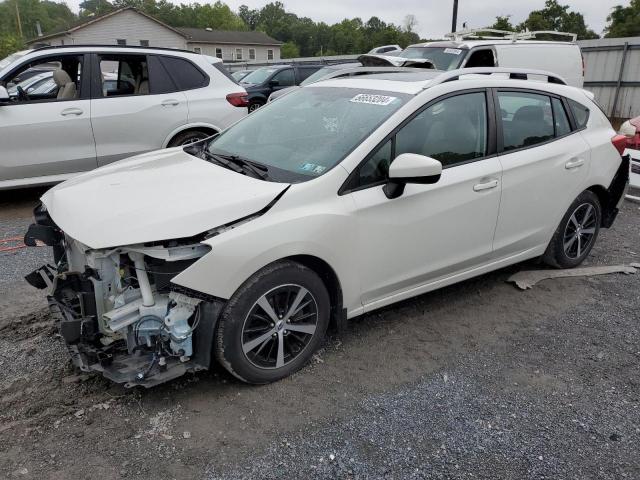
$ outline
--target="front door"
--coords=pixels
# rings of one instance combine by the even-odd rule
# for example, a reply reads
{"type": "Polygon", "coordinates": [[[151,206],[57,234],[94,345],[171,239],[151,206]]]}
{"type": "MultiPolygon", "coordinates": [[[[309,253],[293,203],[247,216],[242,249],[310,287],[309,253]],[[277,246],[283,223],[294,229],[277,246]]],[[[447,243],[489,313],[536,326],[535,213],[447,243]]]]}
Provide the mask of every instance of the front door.
{"type": "Polygon", "coordinates": [[[51,55],[28,62],[2,79],[3,85],[12,85],[13,79],[30,68],[48,68],[52,79],[56,76],[57,82],[52,88],[41,93],[28,92],[21,88],[24,93],[16,94],[11,103],[0,106],[0,182],[9,182],[16,185],[34,183],[36,178],[43,177],[61,180],[72,174],[90,170],[96,167],[96,151],[90,120],[89,82],[83,79],[89,69],[84,55],[51,55]]]}
{"type": "Polygon", "coordinates": [[[361,278],[363,305],[372,308],[394,296],[434,281],[477,266],[490,259],[500,200],[501,168],[498,159],[491,155],[490,136],[486,95],[483,90],[448,97],[434,102],[416,116],[380,147],[355,171],[356,178],[350,194],[353,198],[359,238],[357,248],[357,263],[361,278]],[[432,185],[409,184],[398,199],[388,199],[382,190],[391,160],[401,153],[418,153],[441,161],[444,169],[440,181],[432,185]]]}

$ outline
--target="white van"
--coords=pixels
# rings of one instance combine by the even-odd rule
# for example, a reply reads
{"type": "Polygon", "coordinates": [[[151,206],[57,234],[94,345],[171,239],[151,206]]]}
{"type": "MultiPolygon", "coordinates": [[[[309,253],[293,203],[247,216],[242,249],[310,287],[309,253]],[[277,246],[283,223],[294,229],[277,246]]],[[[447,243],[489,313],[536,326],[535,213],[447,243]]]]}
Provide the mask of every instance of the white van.
{"type": "Polygon", "coordinates": [[[582,88],[584,80],[583,60],[580,48],[575,42],[577,37],[575,34],[560,32],[530,32],[518,33],[487,29],[476,29],[447,34],[448,40],[410,45],[396,56],[364,55],[358,58],[365,66],[383,66],[387,65],[424,67],[447,71],[460,68],[485,67],[525,68],[553,72],[561,77],[570,85],[582,88]],[[537,40],[537,38],[564,37],[567,41],[537,40]]]}

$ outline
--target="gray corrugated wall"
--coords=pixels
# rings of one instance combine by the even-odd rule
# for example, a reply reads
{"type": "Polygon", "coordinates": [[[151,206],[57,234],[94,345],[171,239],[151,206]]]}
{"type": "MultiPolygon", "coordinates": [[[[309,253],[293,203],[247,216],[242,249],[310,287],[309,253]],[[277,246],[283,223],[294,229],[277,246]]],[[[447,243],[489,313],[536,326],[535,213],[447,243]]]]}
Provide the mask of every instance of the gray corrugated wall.
{"type": "Polygon", "coordinates": [[[606,113],[611,117],[631,118],[640,115],[640,37],[589,40],[578,42],[582,49],[585,62],[585,88],[593,92],[598,102],[606,113]],[[619,73],[624,56],[624,70],[621,78],[619,73]],[[614,102],[616,102],[616,91],[618,91],[617,103],[614,110],[614,102]],[[626,56],[624,53],[626,43],[626,56]]]}

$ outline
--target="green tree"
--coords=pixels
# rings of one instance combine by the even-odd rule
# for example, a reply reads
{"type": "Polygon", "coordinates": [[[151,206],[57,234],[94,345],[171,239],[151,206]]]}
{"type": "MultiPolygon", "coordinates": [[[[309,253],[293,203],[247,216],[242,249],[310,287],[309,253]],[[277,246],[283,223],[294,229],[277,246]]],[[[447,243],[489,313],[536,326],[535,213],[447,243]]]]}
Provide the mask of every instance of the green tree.
{"type": "Polygon", "coordinates": [[[636,36],[640,35],[640,0],[631,0],[629,6],[625,7],[619,5],[614,7],[607,19],[608,23],[605,29],[605,37],[610,38],[626,37],[631,36],[636,36]]]}
{"type": "Polygon", "coordinates": [[[285,59],[288,58],[295,58],[300,57],[300,49],[294,42],[290,41],[283,44],[281,48],[281,58],[285,59]]]}
{"type": "Polygon", "coordinates": [[[595,32],[587,27],[582,14],[574,12],[569,12],[569,5],[560,5],[557,0],[546,0],[544,8],[540,10],[532,11],[527,18],[518,28],[520,30],[541,31],[548,30],[575,33],[578,35],[578,39],[587,39],[600,38],[595,32]]]}
{"type": "Polygon", "coordinates": [[[80,17],[85,17],[101,15],[113,10],[114,6],[107,0],[85,0],[79,4],[80,12],[80,17]]]}
{"type": "Polygon", "coordinates": [[[489,28],[506,31],[516,31],[515,27],[511,23],[510,19],[512,15],[506,15],[502,16],[496,16],[496,22],[492,25],[487,28],[489,28]]]}
{"type": "Polygon", "coordinates": [[[249,7],[245,5],[241,5],[238,10],[238,14],[249,30],[255,30],[258,25],[260,17],[260,11],[255,9],[249,9],[249,7]]]}

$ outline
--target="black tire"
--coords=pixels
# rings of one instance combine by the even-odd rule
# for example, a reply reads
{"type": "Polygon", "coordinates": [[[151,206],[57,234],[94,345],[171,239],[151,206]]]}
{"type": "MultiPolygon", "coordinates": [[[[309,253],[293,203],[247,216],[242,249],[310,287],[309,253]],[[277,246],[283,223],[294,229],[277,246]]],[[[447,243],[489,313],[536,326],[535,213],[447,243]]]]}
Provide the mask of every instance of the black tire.
{"type": "Polygon", "coordinates": [[[260,101],[251,101],[248,107],[248,113],[251,113],[263,106],[265,105],[265,103],[260,101]]]}
{"type": "Polygon", "coordinates": [[[168,144],[168,148],[183,146],[202,140],[212,135],[212,133],[208,131],[202,130],[187,130],[189,131],[182,132],[175,136],[168,144]]]}
{"type": "Polygon", "coordinates": [[[564,216],[553,236],[542,259],[546,264],[558,268],[573,268],[581,264],[589,254],[597,238],[600,228],[602,215],[600,202],[596,194],[588,190],[583,192],[575,199],[564,216]]]}
{"type": "Polygon", "coordinates": [[[229,372],[242,381],[254,384],[264,384],[276,381],[290,375],[305,365],[323,342],[330,318],[330,298],[324,283],[317,274],[307,267],[292,261],[281,261],[268,266],[256,273],[236,291],[223,310],[215,337],[214,352],[217,359],[229,372]],[[310,333],[303,333],[298,329],[303,328],[309,330],[315,319],[315,330],[310,333]],[[271,308],[271,315],[262,306],[265,298],[271,308]],[[296,312],[289,318],[287,310],[296,312]],[[296,305],[298,295],[303,296],[296,305]]]}

